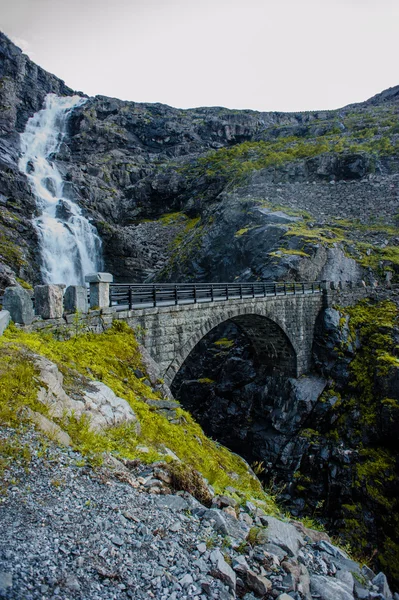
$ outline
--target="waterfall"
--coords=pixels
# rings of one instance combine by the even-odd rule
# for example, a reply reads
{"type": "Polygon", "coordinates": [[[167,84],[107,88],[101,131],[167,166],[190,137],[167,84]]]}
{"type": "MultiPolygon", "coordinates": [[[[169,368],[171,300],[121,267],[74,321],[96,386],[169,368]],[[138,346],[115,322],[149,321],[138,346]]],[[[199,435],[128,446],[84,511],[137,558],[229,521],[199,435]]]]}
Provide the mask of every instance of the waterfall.
{"type": "Polygon", "coordinates": [[[22,155],[19,162],[19,168],[27,177],[32,191],[36,199],[38,214],[33,223],[38,234],[42,260],[42,278],[45,283],[63,283],[67,285],[83,285],[85,274],[100,270],[102,265],[101,250],[101,241],[95,228],[83,215],[80,207],[64,195],[64,184],[61,174],[53,160],[53,154],[57,152],[65,135],[69,112],[86,101],[79,96],[61,97],[49,93],[46,98],[44,108],[31,117],[28,121],[25,130],[20,137],[22,155]]]}

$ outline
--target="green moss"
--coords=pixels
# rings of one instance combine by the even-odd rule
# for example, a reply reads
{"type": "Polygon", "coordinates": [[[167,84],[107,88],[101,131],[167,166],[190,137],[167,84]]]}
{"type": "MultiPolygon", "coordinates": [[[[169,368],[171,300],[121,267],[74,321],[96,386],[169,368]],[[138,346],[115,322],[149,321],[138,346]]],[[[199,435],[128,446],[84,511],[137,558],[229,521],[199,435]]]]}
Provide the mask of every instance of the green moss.
{"type": "Polygon", "coordinates": [[[220,348],[227,349],[229,349],[233,347],[234,345],[234,340],[229,340],[226,338],[220,338],[220,339],[214,342],[214,345],[220,348]]]}
{"type": "Polygon", "coordinates": [[[269,255],[278,258],[280,258],[287,255],[292,256],[299,256],[303,257],[310,258],[309,254],[302,250],[293,249],[287,248],[282,248],[282,247],[277,250],[269,253],[269,255]]]}
{"type": "Polygon", "coordinates": [[[206,384],[210,385],[214,383],[215,383],[215,381],[209,378],[201,378],[196,381],[201,384],[206,384]]]}
{"type": "Polygon", "coordinates": [[[17,245],[8,239],[4,233],[0,231],[0,260],[2,260],[6,263],[16,268],[23,266],[26,262],[23,256],[21,248],[17,245]]]}
{"type": "Polygon", "coordinates": [[[250,227],[244,227],[235,232],[234,236],[236,237],[240,237],[245,234],[250,230],[250,227]]]}
{"type": "Polygon", "coordinates": [[[17,426],[24,418],[24,408],[28,407],[33,410],[47,415],[47,410],[37,399],[38,385],[36,377],[37,373],[28,354],[24,348],[16,347],[12,344],[6,343],[4,340],[11,331],[15,331],[14,327],[10,326],[3,337],[0,347],[0,424],[4,426],[17,426]]]}
{"type": "Polygon", "coordinates": [[[25,289],[29,290],[33,290],[33,286],[24,280],[18,277],[16,277],[17,282],[25,289]]]}

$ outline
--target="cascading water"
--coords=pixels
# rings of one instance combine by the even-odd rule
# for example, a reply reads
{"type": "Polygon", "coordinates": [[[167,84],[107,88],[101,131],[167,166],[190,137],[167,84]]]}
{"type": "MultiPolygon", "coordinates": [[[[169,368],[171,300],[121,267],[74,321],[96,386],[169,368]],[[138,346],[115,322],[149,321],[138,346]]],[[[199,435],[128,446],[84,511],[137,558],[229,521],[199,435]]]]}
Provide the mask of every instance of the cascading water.
{"type": "Polygon", "coordinates": [[[100,270],[102,265],[101,250],[101,241],[94,226],[83,216],[81,208],[71,200],[64,196],[64,183],[60,172],[51,158],[58,150],[65,134],[67,121],[70,111],[86,101],[79,96],[59,97],[54,94],[48,94],[45,101],[45,107],[28,120],[25,130],[21,135],[21,145],[22,155],[19,162],[19,168],[27,177],[37,204],[39,215],[33,222],[38,233],[42,258],[42,277],[45,283],[63,283],[67,285],[83,285],[85,274],[100,270]]]}

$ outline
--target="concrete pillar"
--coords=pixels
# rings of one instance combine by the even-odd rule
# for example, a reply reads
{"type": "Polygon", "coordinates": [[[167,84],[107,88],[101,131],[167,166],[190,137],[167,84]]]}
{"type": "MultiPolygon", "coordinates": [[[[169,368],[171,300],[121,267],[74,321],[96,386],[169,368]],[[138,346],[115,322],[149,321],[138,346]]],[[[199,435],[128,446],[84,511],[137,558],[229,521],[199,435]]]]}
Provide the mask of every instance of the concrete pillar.
{"type": "Polygon", "coordinates": [[[63,284],[52,284],[48,285],[39,285],[34,287],[35,307],[35,314],[45,319],[52,319],[61,318],[63,315],[63,290],[66,286],[63,284]]]}
{"type": "Polygon", "coordinates": [[[31,297],[27,290],[18,286],[12,286],[5,289],[3,300],[3,309],[9,312],[12,320],[16,323],[24,325],[30,325],[34,318],[34,312],[31,297]]]}
{"type": "Polygon", "coordinates": [[[85,281],[90,284],[90,309],[100,309],[109,307],[109,284],[113,282],[113,276],[109,273],[92,273],[85,276],[85,281]]]}
{"type": "Polygon", "coordinates": [[[87,313],[88,311],[87,288],[84,286],[68,286],[65,292],[64,299],[64,309],[65,313],[87,313]]]}
{"type": "Polygon", "coordinates": [[[0,335],[2,335],[9,324],[11,320],[11,316],[8,310],[1,310],[0,313],[0,335]]]}

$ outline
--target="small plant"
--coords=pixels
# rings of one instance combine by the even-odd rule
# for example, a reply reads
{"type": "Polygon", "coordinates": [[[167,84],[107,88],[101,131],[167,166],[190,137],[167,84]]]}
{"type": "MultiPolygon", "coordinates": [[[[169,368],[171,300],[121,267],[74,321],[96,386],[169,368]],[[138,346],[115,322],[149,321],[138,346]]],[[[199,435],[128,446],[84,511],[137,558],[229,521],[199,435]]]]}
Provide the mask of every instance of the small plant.
{"type": "Polygon", "coordinates": [[[257,476],[258,476],[265,472],[264,461],[255,461],[251,466],[252,469],[257,476]]]}

